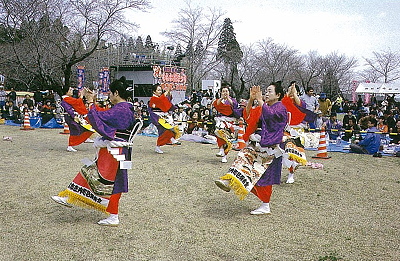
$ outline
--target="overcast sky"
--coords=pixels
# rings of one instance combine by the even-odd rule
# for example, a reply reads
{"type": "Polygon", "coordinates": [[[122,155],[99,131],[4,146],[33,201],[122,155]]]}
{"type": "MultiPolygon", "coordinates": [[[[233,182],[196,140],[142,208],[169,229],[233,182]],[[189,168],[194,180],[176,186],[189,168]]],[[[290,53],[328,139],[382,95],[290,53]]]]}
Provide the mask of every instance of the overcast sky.
{"type": "MultiPolygon", "coordinates": [[[[311,50],[317,50],[320,54],[324,55],[334,51],[358,58],[365,57],[371,57],[373,51],[390,50],[400,52],[400,0],[191,0],[191,6],[216,7],[226,12],[225,17],[229,17],[232,21],[238,42],[242,44],[249,44],[270,37],[277,43],[285,44],[298,50],[302,53],[306,53],[311,50]]],[[[140,25],[138,32],[133,35],[151,36],[153,41],[159,43],[165,41],[159,33],[169,28],[171,22],[179,11],[186,6],[184,0],[150,0],[153,7],[146,14],[135,11],[129,13],[129,18],[140,25]]]]}

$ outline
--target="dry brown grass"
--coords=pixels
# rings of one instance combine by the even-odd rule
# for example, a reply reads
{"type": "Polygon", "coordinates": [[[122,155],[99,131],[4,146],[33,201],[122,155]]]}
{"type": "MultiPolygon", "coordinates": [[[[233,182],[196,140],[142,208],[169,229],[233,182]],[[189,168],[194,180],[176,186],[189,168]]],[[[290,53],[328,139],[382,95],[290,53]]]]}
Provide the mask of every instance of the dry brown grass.
{"type": "MultiPolygon", "coordinates": [[[[331,159],[318,161],[324,164],[324,170],[315,170],[303,167],[297,171],[294,184],[274,186],[271,202],[272,214],[267,216],[253,216],[248,213],[260,204],[256,197],[249,195],[244,201],[240,201],[231,193],[225,193],[214,185],[213,181],[226,171],[229,165],[220,163],[214,155],[217,151],[214,145],[185,142],[179,147],[165,146],[163,155],[154,154],[155,138],[139,136],[135,139],[134,158],[134,168],[129,171],[129,193],[123,195],[120,204],[120,226],[115,228],[101,227],[95,223],[104,216],[92,210],[72,209],[55,204],[50,198],[68,185],[81,166],[80,160],[85,157],[92,158],[94,151],[91,144],[81,144],[77,153],[66,153],[67,136],[59,134],[60,130],[37,129],[32,131],[22,131],[17,127],[0,125],[0,136],[13,136],[13,142],[0,141],[0,172],[3,189],[0,218],[0,246],[2,250],[1,260],[198,260],[317,260],[332,253],[343,260],[399,260],[400,252],[400,213],[400,159],[393,157],[375,158],[365,155],[330,153],[331,159]]],[[[232,161],[236,152],[228,155],[228,160],[232,161]]],[[[282,181],[286,180],[287,170],[282,174],[282,181]]],[[[308,150],[308,157],[317,154],[308,150]]]]}

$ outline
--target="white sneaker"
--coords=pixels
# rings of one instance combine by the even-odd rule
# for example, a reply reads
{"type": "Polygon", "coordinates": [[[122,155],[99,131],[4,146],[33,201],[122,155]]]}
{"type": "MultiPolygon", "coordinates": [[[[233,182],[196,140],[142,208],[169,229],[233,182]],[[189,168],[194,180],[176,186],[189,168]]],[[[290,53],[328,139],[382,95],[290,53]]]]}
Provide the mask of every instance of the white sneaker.
{"type": "Polygon", "coordinates": [[[259,208],[254,210],[250,212],[250,214],[255,215],[270,214],[271,212],[270,213],[270,208],[269,203],[262,203],[262,204],[259,208]]]}
{"type": "Polygon", "coordinates": [[[110,216],[108,218],[101,220],[97,222],[99,225],[108,226],[118,226],[119,224],[118,214],[110,214],[110,216]]]}
{"type": "Polygon", "coordinates": [[[229,183],[229,180],[216,180],[215,183],[218,187],[227,192],[229,192],[231,189],[229,185],[230,181],[229,183]]]}
{"type": "Polygon", "coordinates": [[[288,178],[286,182],[287,184],[291,184],[294,183],[294,174],[290,173],[289,174],[288,178]]]}
{"type": "Polygon", "coordinates": [[[67,202],[67,198],[69,197],[67,197],[51,196],[52,199],[57,203],[67,207],[72,207],[72,205],[68,203],[67,202]]]}
{"type": "Polygon", "coordinates": [[[223,150],[219,152],[215,155],[218,157],[224,157],[225,155],[224,151],[223,150]]]}
{"type": "Polygon", "coordinates": [[[163,151],[157,146],[155,150],[155,152],[159,154],[163,154],[163,151]]]}
{"type": "Polygon", "coordinates": [[[89,138],[86,140],[85,139],[85,143],[94,143],[94,140],[89,138]]]}
{"type": "Polygon", "coordinates": [[[227,163],[227,160],[226,155],[222,157],[221,162],[223,163],[227,163]]]}
{"type": "Polygon", "coordinates": [[[71,146],[68,146],[67,151],[70,152],[76,152],[78,151],[71,146]]]}

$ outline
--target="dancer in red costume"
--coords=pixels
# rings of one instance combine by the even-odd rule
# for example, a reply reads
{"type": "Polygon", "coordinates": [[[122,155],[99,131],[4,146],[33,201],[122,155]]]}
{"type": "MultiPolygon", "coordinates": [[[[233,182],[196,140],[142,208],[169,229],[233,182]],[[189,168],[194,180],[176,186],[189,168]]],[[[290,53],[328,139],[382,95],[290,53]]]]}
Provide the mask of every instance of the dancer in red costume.
{"type": "Polygon", "coordinates": [[[238,109],[238,105],[237,100],[229,96],[229,85],[225,83],[221,86],[221,97],[213,102],[213,106],[215,107],[218,112],[215,118],[216,122],[216,127],[215,134],[217,138],[217,143],[220,151],[215,155],[222,158],[221,162],[226,164],[227,160],[226,157],[232,147],[232,145],[229,139],[232,138],[232,133],[234,133],[234,124],[237,118],[241,118],[240,117],[242,113],[242,109],[238,109]]]}
{"type": "Polygon", "coordinates": [[[73,88],[70,87],[63,97],[61,105],[64,109],[66,113],[64,114],[65,120],[68,125],[70,131],[69,142],[68,146],[67,151],[72,152],[78,151],[72,147],[76,146],[86,141],[92,141],[89,139],[94,132],[87,129],[82,126],[82,122],[89,124],[89,122],[86,115],[87,115],[88,111],[81,97],[75,98],[73,96],[73,88]]]}
{"type": "Polygon", "coordinates": [[[150,99],[148,109],[149,109],[150,117],[151,122],[157,127],[158,132],[158,136],[157,143],[155,151],[160,154],[164,152],[159,148],[162,146],[171,143],[179,146],[180,142],[176,140],[180,137],[180,133],[178,125],[175,125],[173,120],[172,113],[177,107],[171,103],[172,97],[169,86],[167,87],[164,94],[160,85],[156,84],[153,88],[153,95],[150,99]]]}

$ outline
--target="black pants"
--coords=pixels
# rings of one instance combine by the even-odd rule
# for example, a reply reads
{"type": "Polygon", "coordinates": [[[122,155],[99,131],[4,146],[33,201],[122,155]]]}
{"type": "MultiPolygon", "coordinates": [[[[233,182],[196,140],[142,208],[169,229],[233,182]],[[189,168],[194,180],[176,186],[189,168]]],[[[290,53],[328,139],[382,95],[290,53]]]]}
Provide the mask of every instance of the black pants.
{"type": "Polygon", "coordinates": [[[357,144],[350,144],[350,150],[356,153],[363,154],[369,154],[369,152],[363,147],[357,144]]]}

